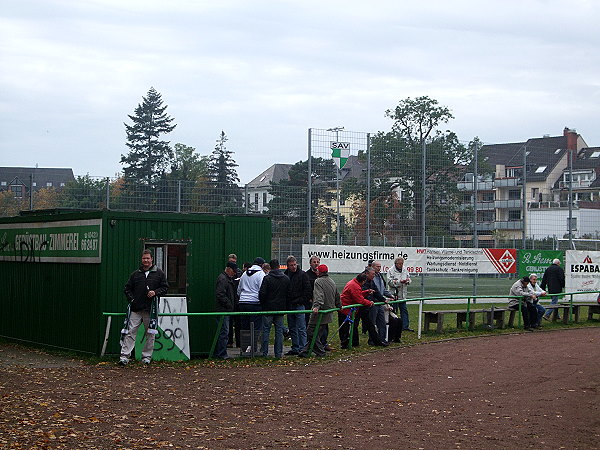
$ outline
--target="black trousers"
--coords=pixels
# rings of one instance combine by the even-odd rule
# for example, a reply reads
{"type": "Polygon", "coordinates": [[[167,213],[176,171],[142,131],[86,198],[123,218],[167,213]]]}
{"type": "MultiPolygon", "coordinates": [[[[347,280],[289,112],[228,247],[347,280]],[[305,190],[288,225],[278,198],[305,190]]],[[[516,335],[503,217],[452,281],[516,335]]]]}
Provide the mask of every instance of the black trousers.
{"type": "MultiPolygon", "coordinates": [[[[524,326],[524,328],[531,328],[537,324],[537,310],[534,304],[530,302],[523,301],[521,304],[521,310],[524,326]]],[[[518,305],[510,307],[511,309],[518,310],[518,305]]]]}

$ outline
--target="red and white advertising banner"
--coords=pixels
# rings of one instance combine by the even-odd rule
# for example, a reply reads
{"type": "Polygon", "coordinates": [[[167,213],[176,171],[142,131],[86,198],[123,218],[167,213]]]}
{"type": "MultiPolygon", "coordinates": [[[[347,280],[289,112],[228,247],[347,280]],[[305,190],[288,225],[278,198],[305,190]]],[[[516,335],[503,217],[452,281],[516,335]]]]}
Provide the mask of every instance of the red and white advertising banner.
{"type": "Polygon", "coordinates": [[[382,262],[382,271],[387,272],[396,258],[401,257],[405,260],[404,265],[411,274],[483,274],[516,273],[516,249],[446,248],[391,247],[322,245],[302,244],[302,266],[306,270],[309,266],[309,261],[312,256],[320,257],[320,262],[328,266],[330,272],[341,273],[357,273],[362,272],[370,259],[382,262]]]}
{"type": "MultiPolygon", "coordinates": [[[[600,290],[600,251],[588,251],[566,250],[565,263],[566,292],[576,292],[595,291],[600,290]]],[[[598,295],[597,293],[587,294],[573,296],[574,301],[596,302],[598,295]]],[[[566,296],[564,300],[570,300],[566,296]]]]}

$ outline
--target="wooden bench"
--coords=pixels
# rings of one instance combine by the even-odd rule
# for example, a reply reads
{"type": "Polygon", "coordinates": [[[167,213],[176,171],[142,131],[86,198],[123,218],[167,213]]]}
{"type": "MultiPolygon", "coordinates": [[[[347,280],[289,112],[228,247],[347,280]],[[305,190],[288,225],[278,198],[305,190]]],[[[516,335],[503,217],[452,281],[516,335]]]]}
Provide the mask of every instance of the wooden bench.
{"type": "Polygon", "coordinates": [[[518,311],[510,309],[506,307],[495,307],[488,310],[483,310],[484,320],[484,324],[491,328],[498,328],[502,329],[505,325],[505,315],[508,310],[509,314],[508,327],[513,327],[515,316],[518,311]],[[495,326],[493,325],[495,320],[495,326]]]}
{"type": "MultiPolygon", "coordinates": [[[[437,323],[436,332],[441,334],[443,330],[444,316],[447,314],[456,314],[457,320],[457,327],[458,329],[462,328],[463,324],[467,319],[467,310],[433,310],[429,311],[423,311],[424,317],[424,331],[429,331],[431,323],[437,323]]],[[[469,312],[469,329],[473,329],[475,322],[475,317],[476,313],[483,313],[484,309],[471,309],[469,312]]]]}
{"type": "MultiPolygon", "coordinates": [[[[559,310],[562,310],[562,322],[567,325],[569,321],[569,310],[570,308],[568,304],[553,304],[555,305],[549,304],[551,305],[543,305],[546,311],[551,310],[551,318],[552,322],[556,322],[558,316],[559,310]]],[[[579,311],[577,307],[577,319],[574,321],[577,322],[579,311]]],[[[575,315],[575,308],[574,313],[575,315]]]]}
{"type": "MultiPolygon", "coordinates": [[[[595,302],[595,303],[572,303],[573,309],[573,314],[574,322],[579,322],[580,308],[583,307],[588,307],[588,320],[593,320],[593,314],[600,314],[600,303],[595,302]]],[[[561,306],[569,307],[569,303],[563,302],[565,303],[560,303],[561,306]]],[[[569,310],[567,308],[567,315],[569,310]]]]}

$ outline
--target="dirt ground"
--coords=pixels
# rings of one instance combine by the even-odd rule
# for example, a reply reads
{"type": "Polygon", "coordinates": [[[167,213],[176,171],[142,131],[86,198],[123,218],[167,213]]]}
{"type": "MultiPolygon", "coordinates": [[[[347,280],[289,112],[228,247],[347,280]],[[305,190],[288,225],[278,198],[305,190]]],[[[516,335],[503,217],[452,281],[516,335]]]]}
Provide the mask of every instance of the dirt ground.
{"type": "Polygon", "coordinates": [[[600,329],[596,327],[465,339],[399,348],[389,348],[361,355],[337,352],[327,360],[290,358],[265,366],[245,366],[225,361],[207,365],[157,364],[146,368],[136,364],[121,369],[112,363],[86,364],[70,359],[63,363],[40,352],[28,358],[20,346],[0,345],[0,448],[146,448],[166,446],[200,448],[408,448],[421,449],[462,448],[600,448],[600,329]]]}

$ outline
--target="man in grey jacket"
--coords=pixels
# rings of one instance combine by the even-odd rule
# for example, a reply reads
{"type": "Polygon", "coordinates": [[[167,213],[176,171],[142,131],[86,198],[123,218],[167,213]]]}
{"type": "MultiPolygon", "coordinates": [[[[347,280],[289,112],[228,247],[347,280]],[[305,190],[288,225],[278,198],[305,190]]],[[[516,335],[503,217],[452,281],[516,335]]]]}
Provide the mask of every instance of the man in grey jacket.
{"type": "Polygon", "coordinates": [[[530,278],[526,276],[514,283],[511,287],[509,294],[512,298],[509,298],[508,308],[514,310],[519,310],[519,302],[521,305],[521,311],[524,323],[524,329],[527,331],[533,331],[537,321],[537,311],[533,303],[536,298],[535,294],[530,286],[530,278]]]}
{"type": "Polygon", "coordinates": [[[303,357],[308,356],[308,352],[315,330],[317,331],[317,338],[313,350],[317,356],[324,356],[326,351],[323,345],[323,337],[327,329],[328,324],[332,322],[332,312],[322,314],[320,325],[318,330],[316,330],[316,325],[318,318],[318,314],[320,310],[326,310],[336,308],[341,308],[341,303],[340,296],[335,283],[328,275],[328,267],[322,264],[317,267],[319,275],[315,282],[313,293],[312,313],[309,322],[307,332],[307,344],[301,351],[298,356],[303,357]]]}

